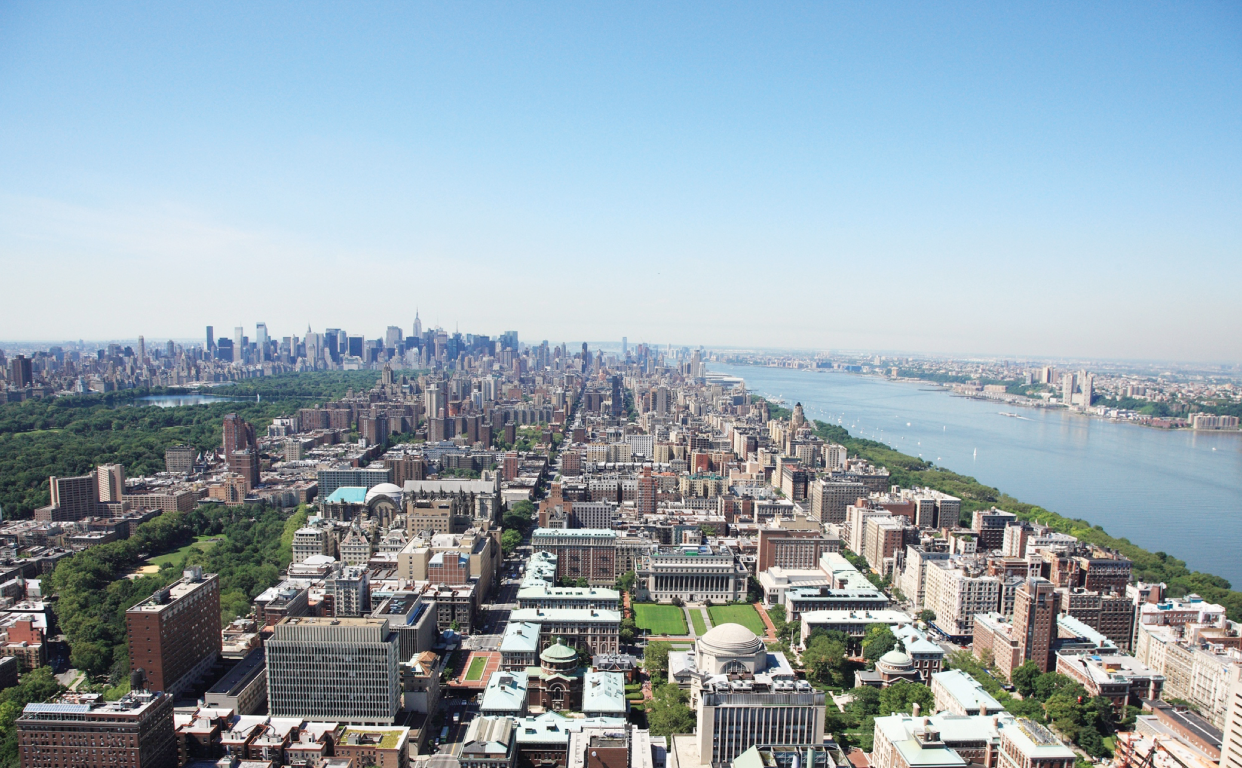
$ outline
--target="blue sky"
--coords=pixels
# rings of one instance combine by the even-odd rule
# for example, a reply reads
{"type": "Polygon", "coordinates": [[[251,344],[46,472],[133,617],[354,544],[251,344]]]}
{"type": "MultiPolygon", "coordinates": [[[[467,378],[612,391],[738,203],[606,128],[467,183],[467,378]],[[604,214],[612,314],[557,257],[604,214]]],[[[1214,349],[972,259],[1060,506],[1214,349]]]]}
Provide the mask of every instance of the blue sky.
{"type": "Polygon", "coordinates": [[[73,4],[0,2],[0,266],[10,287],[0,305],[0,338],[197,337],[206,323],[222,328],[264,320],[276,336],[330,325],[377,336],[387,324],[411,325],[416,305],[425,321],[484,333],[517,327],[525,339],[589,339],[928,352],[1242,361],[1242,86],[1242,11],[1232,3],[1090,4],[337,4],[73,4]]]}

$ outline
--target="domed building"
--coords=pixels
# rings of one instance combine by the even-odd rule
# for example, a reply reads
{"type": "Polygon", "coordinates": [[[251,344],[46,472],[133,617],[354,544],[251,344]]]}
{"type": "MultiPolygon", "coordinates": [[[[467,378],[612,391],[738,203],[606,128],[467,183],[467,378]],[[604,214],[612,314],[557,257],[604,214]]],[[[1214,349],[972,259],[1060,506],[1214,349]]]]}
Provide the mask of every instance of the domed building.
{"type": "Polygon", "coordinates": [[[716,626],[697,639],[693,652],[669,653],[669,678],[690,689],[691,707],[698,712],[695,733],[701,765],[727,764],[756,744],[785,744],[793,746],[818,746],[823,744],[826,694],[814,690],[806,680],[799,680],[782,653],[768,651],[762,639],[741,624],[728,623],[716,626]]]}
{"type": "Polygon", "coordinates": [[[528,668],[526,672],[529,683],[527,701],[530,708],[540,708],[546,711],[580,711],[582,705],[583,685],[583,674],[577,650],[564,644],[559,639],[539,654],[540,667],[528,668]]]}
{"type": "Polygon", "coordinates": [[[757,635],[742,625],[729,623],[714,627],[697,640],[695,646],[695,667],[701,673],[712,675],[764,672],[767,665],[767,649],[757,635]]]}
{"type": "Polygon", "coordinates": [[[701,691],[715,687],[736,685],[766,688],[796,680],[796,676],[784,655],[778,652],[769,653],[762,640],[753,632],[740,624],[729,623],[716,626],[697,639],[693,651],[669,652],[669,678],[680,686],[690,689],[692,704],[697,702],[701,691]]]}
{"type": "Polygon", "coordinates": [[[369,489],[365,497],[365,505],[371,518],[380,521],[382,525],[389,526],[402,509],[403,490],[393,483],[381,483],[369,489]]]}
{"type": "Polygon", "coordinates": [[[392,519],[402,511],[403,492],[401,488],[391,483],[381,483],[369,488],[358,486],[343,486],[336,488],[330,496],[321,502],[321,511],[324,518],[342,522],[360,522],[364,520],[374,520],[384,527],[390,526],[392,519]]]}
{"type": "Polygon", "coordinates": [[[922,674],[909,654],[900,649],[893,649],[886,653],[876,662],[874,670],[858,670],[855,674],[857,687],[865,686],[885,688],[900,680],[906,680],[912,682],[923,682],[922,674]]]}

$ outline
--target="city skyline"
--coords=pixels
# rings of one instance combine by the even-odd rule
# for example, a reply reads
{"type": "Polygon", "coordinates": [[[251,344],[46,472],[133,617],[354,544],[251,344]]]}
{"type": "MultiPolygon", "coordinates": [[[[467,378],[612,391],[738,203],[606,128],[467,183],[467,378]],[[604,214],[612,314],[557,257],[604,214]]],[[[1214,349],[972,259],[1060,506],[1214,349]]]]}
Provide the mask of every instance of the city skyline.
{"type": "Polygon", "coordinates": [[[518,312],[531,338],[556,338],[574,317],[575,336],[743,347],[903,350],[921,353],[1231,361],[1242,359],[1242,307],[1203,296],[1203,278],[1227,284],[1238,280],[1242,104],[1237,98],[1236,7],[974,9],[958,12],[911,5],[880,11],[849,6],[753,10],[685,5],[642,9],[335,9],[313,14],[239,7],[137,9],[38,5],[0,10],[0,258],[15,286],[56,284],[57,312],[47,312],[43,290],[11,291],[0,313],[0,337],[31,338],[132,335],[162,312],[160,333],[186,339],[217,317],[262,314],[273,327],[298,328],[325,306],[347,327],[384,327],[395,303],[419,307],[430,322],[499,328],[518,312]],[[379,300],[351,301],[369,288],[379,300]]]}

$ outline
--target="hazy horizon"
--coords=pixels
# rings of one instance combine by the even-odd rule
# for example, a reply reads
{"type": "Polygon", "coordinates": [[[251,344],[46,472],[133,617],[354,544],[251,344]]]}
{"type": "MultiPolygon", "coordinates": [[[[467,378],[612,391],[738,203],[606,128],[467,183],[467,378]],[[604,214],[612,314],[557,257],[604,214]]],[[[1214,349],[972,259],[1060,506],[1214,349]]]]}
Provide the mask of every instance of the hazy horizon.
{"type": "Polygon", "coordinates": [[[408,334],[417,308],[424,324],[489,334],[513,327],[526,340],[574,335],[721,348],[872,350],[879,354],[1235,364],[1242,359],[1242,303],[1229,298],[1242,275],[1242,9],[1235,5],[725,5],[213,5],[193,6],[40,3],[0,6],[0,261],[8,288],[0,305],[0,337],[39,339],[94,336],[194,339],[210,324],[222,336],[264,320],[275,337],[333,325],[373,337],[396,320],[408,334]]]}

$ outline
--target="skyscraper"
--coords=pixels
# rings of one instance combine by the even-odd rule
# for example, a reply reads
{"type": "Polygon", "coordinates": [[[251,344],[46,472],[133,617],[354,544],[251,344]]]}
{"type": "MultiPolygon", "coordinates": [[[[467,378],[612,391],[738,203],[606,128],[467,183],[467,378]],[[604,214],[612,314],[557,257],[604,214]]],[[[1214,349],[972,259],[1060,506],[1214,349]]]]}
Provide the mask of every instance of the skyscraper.
{"type": "Polygon", "coordinates": [[[260,322],[256,324],[256,340],[258,353],[256,362],[263,362],[269,360],[270,356],[268,350],[269,338],[267,328],[265,322],[260,322]]]}
{"type": "Polygon", "coordinates": [[[141,334],[138,338],[138,361],[140,365],[146,362],[145,339],[141,334]]]}
{"type": "Polygon", "coordinates": [[[257,444],[253,427],[242,419],[236,414],[227,414],[223,421],[223,444],[222,449],[229,472],[237,472],[241,471],[238,463],[242,457],[235,458],[235,454],[249,450],[253,455],[257,456],[257,444]]]}
{"type": "Polygon", "coordinates": [[[413,326],[413,336],[421,339],[422,333],[422,324],[417,309],[416,312],[416,317],[413,326]]]}
{"type": "Polygon", "coordinates": [[[97,467],[96,474],[97,478],[98,498],[100,502],[121,502],[125,487],[125,476],[124,467],[119,464],[104,464],[97,467]]]}
{"type": "Polygon", "coordinates": [[[10,363],[10,382],[12,387],[17,388],[24,388],[33,385],[32,360],[21,354],[14,356],[10,363]]]}
{"type": "Polygon", "coordinates": [[[209,325],[206,328],[206,345],[208,353],[213,352],[215,348],[214,331],[213,326],[209,325]]]}
{"type": "Polygon", "coordinates": [[[1052,641],[1056,634],[1056,622],[1059,611],[1059,596],[1052,581],[1037,577],[1027,578],[1018,588],[1015,595],[1013,624],[1023,661],[1033,660],[1042,672],[1054,671],[1054,663],[1052,641]]]}
{"type": "Polygon", "coordinates": [[[235,327],[233,356],[234,354],[233,362],[240,363],[245,361],[243,340],[244,336],[244,328],[239,326],[235,327]]]}

